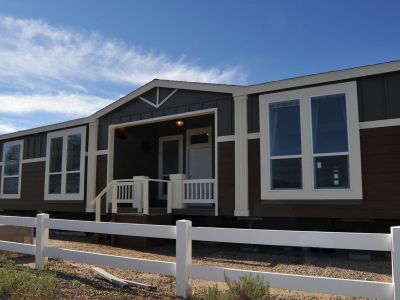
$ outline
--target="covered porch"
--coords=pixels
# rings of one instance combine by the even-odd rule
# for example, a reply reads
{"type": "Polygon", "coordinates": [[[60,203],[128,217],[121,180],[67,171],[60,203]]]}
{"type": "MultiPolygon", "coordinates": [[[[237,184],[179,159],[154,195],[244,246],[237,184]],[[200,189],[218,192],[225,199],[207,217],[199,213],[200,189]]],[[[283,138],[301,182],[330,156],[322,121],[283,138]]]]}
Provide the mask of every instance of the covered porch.
{"type": "MultiPolygon", "coordinates": [[[[110,126],[109,135],[108,179],[108,185],[93,201],[100,200],[106,193],[106,212],[121,213],[165,214],[183,210],[187,212],[192,210],[195,215],[197,210],[208,215],[215,215],[217,207],[216,162],[216,145],[215,141],[216,123],[215,113],[212,109],[207,111],[188,113],[147,120],[127,123],[110,126]]],[[[96,204],[96,208],[101,206],[96,204]]]]}

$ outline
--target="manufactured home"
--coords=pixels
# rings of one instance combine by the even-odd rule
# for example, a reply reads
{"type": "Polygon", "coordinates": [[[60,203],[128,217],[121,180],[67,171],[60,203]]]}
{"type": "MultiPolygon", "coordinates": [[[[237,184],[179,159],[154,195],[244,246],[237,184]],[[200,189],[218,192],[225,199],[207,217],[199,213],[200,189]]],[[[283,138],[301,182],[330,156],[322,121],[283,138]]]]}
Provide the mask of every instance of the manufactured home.
{"type": "Polygon", "coordinates": [[[0,209],[5,213],[21,214],[41,211],[84,218],[115,216],[115,220],[123,220],[127,216],[141,216],[146,222],[157,222],[156,216],[182,217],[219,225],[248,224],[259,226],[302,228],[306,224],[317,229],[322,226],[344,224],[381,224],[400,221],[400,61],[385,63],[317,74],[247,86],[243,86],[173,81],[155,79],[90,116],[84,118],[22,131],[1,135],[0,209]]]}

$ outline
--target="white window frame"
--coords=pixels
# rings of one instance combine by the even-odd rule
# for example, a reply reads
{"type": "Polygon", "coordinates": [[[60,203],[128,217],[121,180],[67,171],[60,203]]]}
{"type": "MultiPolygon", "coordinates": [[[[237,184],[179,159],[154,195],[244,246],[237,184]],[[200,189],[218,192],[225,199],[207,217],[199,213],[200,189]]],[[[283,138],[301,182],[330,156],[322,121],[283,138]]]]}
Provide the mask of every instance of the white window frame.
{"type": "Polygon", "coordinates": [[[7,142],[3,144],[2,168],[1,191],[1,198],[6,199],[20,199],[21,193],[22,170],[22,165],[24,146],[24,140],[17,140],[15,141],[7,142]],[[6,145],[14,146],[15,145],[20,145],[20,151],[19,168],[19,172],[18,176],[14,175],[10,176],[6,176],[4,175],[5,165],[5,149],[6,145]],[[19,178],[18,185],[18,193],[16,194],[4,194],[4,178],[6,177],[17,177],[19,178]]]}
{"type": "Polygon", "coordinates": [[[86,127],[85,126],[63,130],[61,131],[51,132],[47,134],[46,155],[45,183],[44,200],[49,201],[84,201],[84,192],[85,170],[86,160],[85,162],[86,144],[86,127]],[[78,171],[73,171],[67,172],[66,168],[67,160],[67,136],[75,134],[81,134],[81,143],[80,166],[80,176],[79,193],[66,193],[66,177],[68,173],[73,173],[78,171]],[[61,194],[49,194],[48,187],[49,189],[49,178],[50,156],[50,149],[51,139],[59,137],[63,138],[62,156],[61,183],[61,194]]]}
{"type": "MultiPolygon", "coordinates": [[[[355,81],[314,87],[270,94],[261,95],[259,99],[260,129],[260,151],[261,185],[261,200],[267,200],[345,200],[362,199],[361,159],[360,146],[357,88],[357,85],[355,81]],[[312,134],[311,98],[321,96],[333,95],[335,94],[345,94],[346,98],[347,129],[348,133],[348,152],[344,153],[349,156],[349,178],[350,188],[316,189],[314,183],[314,156],[322,156],[313,153],[312,134]],[[280,102],[299,99],[300,104],[300,108],[302,163],[302,189],[271,189],[270,159],[269,138],[269,112],[268,107],[269,103],[280,102]]],[[[338,155],[338,153],[329,153],[328,156],[338,155]]]]}

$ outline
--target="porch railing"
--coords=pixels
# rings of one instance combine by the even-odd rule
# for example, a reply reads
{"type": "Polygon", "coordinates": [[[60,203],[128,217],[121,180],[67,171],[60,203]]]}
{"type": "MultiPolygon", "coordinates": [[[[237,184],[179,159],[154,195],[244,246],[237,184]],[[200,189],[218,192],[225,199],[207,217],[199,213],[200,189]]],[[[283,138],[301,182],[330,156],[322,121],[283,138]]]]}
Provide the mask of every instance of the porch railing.
{"type": "Polygon", "coordinates": [[[215,179],[188,179],[183,181],[184,187],[184,194],[183,203],[190,204],[210,204],[215,203],[215,195],[214,191],[215,179]]]}
{"type": "Polygon", "coordinates": [[[149,214],[150,210],[149,203],[149,183],[151,182],[167,184],[167,213],[171,213],[173,208],[180,209],[185,207],[185,204],[212,204],[216,203],[215,190],[215,179],[186,179],[184,174],[175,174],[170,176],[170,180],[155,179],[144,176],[136,176],[131,179],[115,180],[110,181],[106,187],[92,200],[91,205],[95,207],[96,221],[100,221],[101,211],[101,198],[107,194],[106,209],[107,214],[111,203],[111,213],[117,213],[118,209],[118,203],[131,203],[133,208],[137,208],[138,212],[145,214],[149,214]]]}
{"type": "Polygon", "coordinates": [[[171,213],[172,209],[172,182],[167,180],[153,179],[143,176],[137,176],[132,179],[114,180],[110,181],[104,189],[94,198],[90,204],[95,207],[95,215],[96,221],[100,221],[101,217],[101,199],[107,194],[106,209],[107,214],[111,203],[111,213],[117,213],[118,209],[118,203],[131,203],[133,208],[137,208],[138,212],[145,214],[149,214],[150,209],[149,204],[149,182],[166,183],[167,185],[167,213],[171,213]]]}
{"type": "Polygon", "coordinates": [[[114,198],[116,199],[117,203],[130,203],[134,204],[135,197],[134,192],[134,182],[131,178],[126,180],[114,180],[114,198]]]}

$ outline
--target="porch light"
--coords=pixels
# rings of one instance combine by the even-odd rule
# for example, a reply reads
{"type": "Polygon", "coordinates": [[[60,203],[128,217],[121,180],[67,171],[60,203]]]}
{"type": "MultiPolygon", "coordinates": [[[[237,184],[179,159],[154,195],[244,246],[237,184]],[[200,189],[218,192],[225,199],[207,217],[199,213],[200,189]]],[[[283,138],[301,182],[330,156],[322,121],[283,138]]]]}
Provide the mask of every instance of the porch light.
{"type": "Polygon", "coordinates": [[[184,126],[184,121],[180,120],[176,121],[175,125],[176,123],[176,126],[180,127],[184,126]]]}

